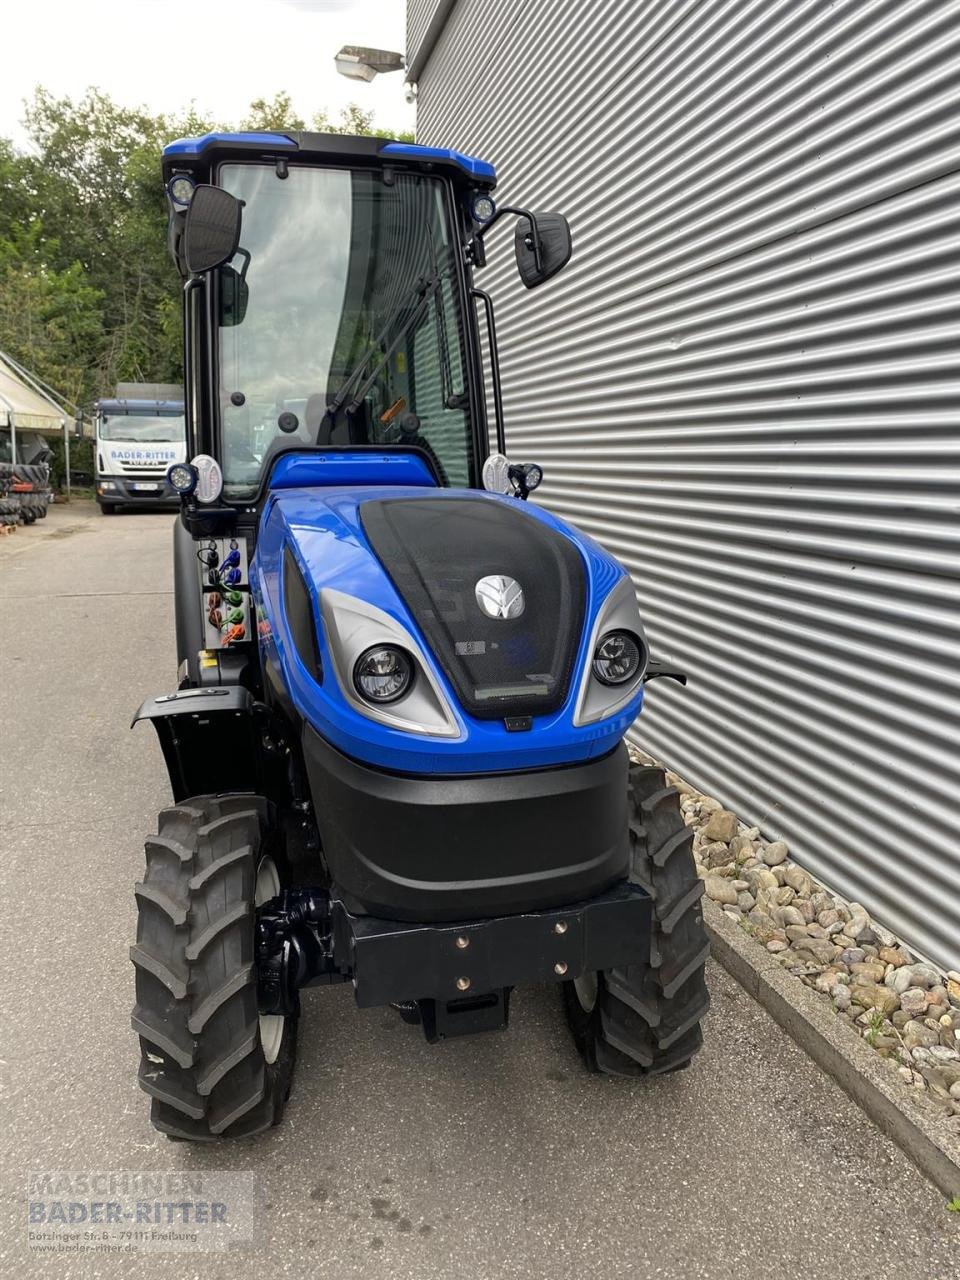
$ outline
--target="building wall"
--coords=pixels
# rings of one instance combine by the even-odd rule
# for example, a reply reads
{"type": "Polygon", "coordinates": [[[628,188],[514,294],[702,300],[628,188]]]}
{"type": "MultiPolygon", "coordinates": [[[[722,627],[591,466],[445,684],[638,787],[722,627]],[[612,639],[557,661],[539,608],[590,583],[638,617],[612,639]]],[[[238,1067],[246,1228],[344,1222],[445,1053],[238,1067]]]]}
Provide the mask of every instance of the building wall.
{"type": "Polygon", "coordinates": [[[509,451],[546,468],[540,501],[599,539],[632,570],[654,651],[689,671],[688,689],[657,682],[634,732],[639,742],[772,835],[786,838],[800,861],[933,958],[960,969],[960,447],[960,4],[847,0],[458,0],[418,80],[418,141],[469,150],[497,163],[500,201],[567,212],[575,254],[563,276],[530,294],[516,281],[509,230],[491,233],[488,268],[478,278],[497,300],[509,451]]]}

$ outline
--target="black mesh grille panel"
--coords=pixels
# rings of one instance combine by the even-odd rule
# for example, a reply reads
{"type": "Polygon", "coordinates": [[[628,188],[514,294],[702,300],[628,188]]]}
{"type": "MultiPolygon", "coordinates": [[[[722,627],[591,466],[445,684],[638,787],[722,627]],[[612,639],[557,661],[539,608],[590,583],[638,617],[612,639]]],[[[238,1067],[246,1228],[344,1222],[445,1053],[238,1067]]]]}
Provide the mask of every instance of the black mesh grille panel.
{"type": "MultiPolygon", "coordinates": [[[[439,497],[432,499],[396,499],[366,502],[359,510],[368,540],[416,620],[467,711],[480,718],[547,713],[557,710],[566,697],[583,623],[585,589],[583,564],[577,549],[567,539],[517,507],[480,499],[439,497]],[[523,591],[523,611],[512,617],[489,617],[477,600],[477,583],[485,577],[513,579],[523,591]]],[[[517,608],[516,592],[507,585],[503,598],[505,611],[517,608]]],[[[496,608],[498,589],[496,582],[488,596],[496,608]]]]}
{"type": "Polygon", "coordinates": [[[291,634],[302,662],[318,681],[322,681],[322,666],[318,645],[312,605],[303,577],[288,547],[284,549],[283,572],[283,588],[285,611],[291,634]]]}

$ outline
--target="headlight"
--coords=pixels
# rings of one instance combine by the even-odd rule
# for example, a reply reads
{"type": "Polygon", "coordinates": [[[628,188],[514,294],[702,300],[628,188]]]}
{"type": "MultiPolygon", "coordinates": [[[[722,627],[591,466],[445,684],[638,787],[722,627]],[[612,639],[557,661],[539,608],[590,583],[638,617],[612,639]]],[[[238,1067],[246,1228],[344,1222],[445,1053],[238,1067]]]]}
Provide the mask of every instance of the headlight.
{"type": "Polygon", "coordinates": [[[175,463],[167,470],[167,479],[172,488],[179,494],[186,495],[192,492],[196,488],[198,477],[197,470],[188,463],[175,463]]]}
{"type": "Polygon", "coordinates": [[[366,650],[359,658],[354,667],[354,684],[359,694],[367,701],[377,704],[393,703],[408,691],[413,681],[413,665],[407,654],[402,649],[384,645],[366,650]]]}
{"type": "Polygon", "coordinates": [[[99,489],[102,491],[109,491],[116,490],[117,486],[114,481],[106,480],[101,480],[99,484],[99,489]]]}
{"type": "Polygon", "coordinates": [[[611,631],[601,638],[594,653],[593,670],[595,675],[604,685],[620,685],[628,683],[636,677],[642,661],[642,652],[640,643],[636,637],[625,631],[611,631]]]}

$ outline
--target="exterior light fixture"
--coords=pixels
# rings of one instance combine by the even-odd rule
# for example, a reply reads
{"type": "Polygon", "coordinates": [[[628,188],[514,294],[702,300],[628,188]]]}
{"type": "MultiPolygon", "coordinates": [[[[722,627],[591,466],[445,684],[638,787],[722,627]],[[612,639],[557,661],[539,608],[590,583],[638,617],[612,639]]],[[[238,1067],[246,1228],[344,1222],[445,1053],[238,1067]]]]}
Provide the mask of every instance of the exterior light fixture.
{"type": "Polygon", "coordinates": [[[170,179],[167,185],[167,191],[173,203],[180,208],[186,208],[190,203],[193,197],[195,186],[193,179],[185,174],[177,174],[170,179]]]}
{"type": "Polygon", "coordinates": [[[188,463],[175,463],[167,470],[167,479],[172,488],[181,496],[186,496],[192,493],[196,488],[199,476],[195,467],[188,463]]]}
{"type": "Polygon", "coordinates": [[[471,205],[471,213],[475,222],[482,224],[490,222],[496,213],[496,204],[489,195],[481,194],[474,198],[471,205]]]}
{"type": "Polygon", "coordinates": [[[404,58],[401,53],[359,46],[346,45],[335,55],[335,64],[337,72],[348,78],[368,82],[372,81],[378,74],[402,70],[404,66],[404,58]]]}

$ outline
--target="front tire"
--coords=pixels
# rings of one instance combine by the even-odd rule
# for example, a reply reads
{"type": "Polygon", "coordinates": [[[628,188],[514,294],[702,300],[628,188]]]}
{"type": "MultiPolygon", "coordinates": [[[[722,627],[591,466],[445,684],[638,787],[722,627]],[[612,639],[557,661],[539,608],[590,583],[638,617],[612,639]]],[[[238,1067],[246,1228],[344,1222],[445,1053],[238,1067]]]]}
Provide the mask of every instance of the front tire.
{"type": "Polygon", "coordinates": [[[653,913],[649,963],[593,973],[564,984],[563,996],[566,1016],[578,1049],[590,1071],[629,1076],[664,1073],[686,1067],[703,1042],[700,1021],[710,1005],[704,973],[709,947],[702,921],[702,882],[698,879],[692,851],[693,829],[684,825],[676,789],[666,785],[663,769],[631,763],[628,782],[631,859],[630,879],[644,888],[652,899],[653,913]]]}
{"type": "Polygon", "coordinates": [[[296,1017],[262,1019],[258,1011],[255,954],[255,908],[279,891],[285,862],[266,800],[251,794],[193,798],[161,812],[156,836],[146,840],[146,876],[136,889],[139,910],[137,940],[130,953],[136,969],[136,1002],[131,1023],[140,1036],[142,1055],[138,1083],[152,1097],[151,1122],[170,1138],[198,1141],[249,1137],[279,1122],[290,1089],[296,1049],[296,1017]]]}

